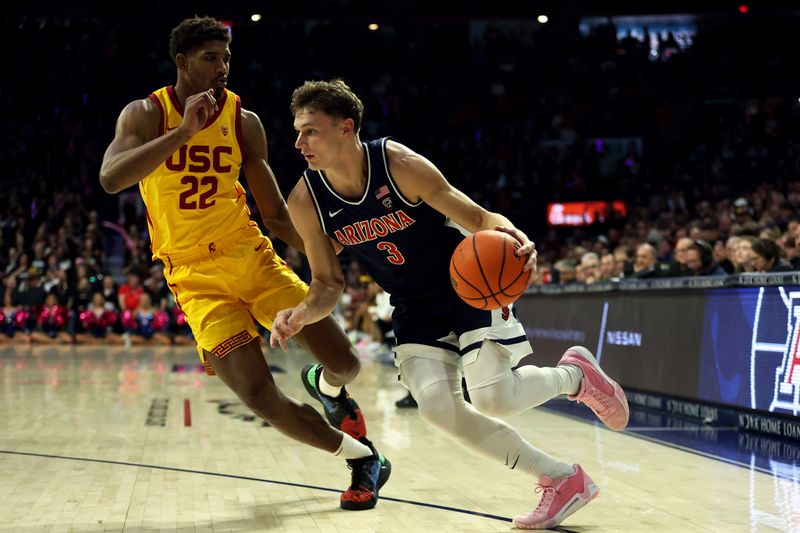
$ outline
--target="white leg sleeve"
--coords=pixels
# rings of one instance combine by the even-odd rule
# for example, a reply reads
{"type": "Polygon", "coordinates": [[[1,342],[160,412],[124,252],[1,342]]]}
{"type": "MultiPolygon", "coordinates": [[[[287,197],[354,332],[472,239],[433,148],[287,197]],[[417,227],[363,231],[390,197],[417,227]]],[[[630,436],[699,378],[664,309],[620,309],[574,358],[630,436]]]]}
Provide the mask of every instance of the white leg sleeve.
{"type": "Polygon", "coordinates": [[[578,368],[573,366],[549,367],[524,366],[512,371],[510,355],[501,345],[489,340],[484,340],[476,358],[471,363],[464,365],[464,374],[471,401],[478,410],[490,416],[509,416],[523,412],[561,394],[577,394],[582,374],[578,368]]]}
{"type": "Polygon", "coordinates": [[[484,415],[464,400],[461,388],[461,376],[458,367],[439,360],[411,357],[399,364],[403,380],[418,403],[420,416],[428,423],[435,427],[466,448],[502,463],[512,469],[520,470],[538,476],[545,474],[554,479],[572,473],[572,467],[547,455],[524,440],[516,429],[501,420],[484,415]]]}

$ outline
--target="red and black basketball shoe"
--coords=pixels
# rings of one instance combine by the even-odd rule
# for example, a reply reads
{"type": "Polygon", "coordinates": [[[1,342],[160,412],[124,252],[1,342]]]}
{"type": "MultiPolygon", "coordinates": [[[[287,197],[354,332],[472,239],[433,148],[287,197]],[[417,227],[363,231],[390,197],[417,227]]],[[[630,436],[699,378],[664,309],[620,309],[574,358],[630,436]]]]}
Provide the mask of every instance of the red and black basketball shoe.
{"type": "Polygon", "coordinates": [[[372,443],[366,437],[362,437],[359,441],[368,446],[373,453],[369,456],[357,459],[347,459],[348,468],[352,469],[351,486],[340,496],[340,508],[347,510],[366,510],[374,508],[377,503],[379,492],[388,479],[391,473],[391,462],[376,451],[372,443]]]}
{"type": "Polygon", "coordinates": [[[321,403],[329,423],[333,426],[357,440],[366,437],[367,432],[366,425],[363,415],[357,403],[349,395],[344,387],[336,398],[323,394],[319,389],[319,381],[324,367],[320,364],[309,364],[302,369],[301,374],[303,384],[310,395],[321,403]]]}

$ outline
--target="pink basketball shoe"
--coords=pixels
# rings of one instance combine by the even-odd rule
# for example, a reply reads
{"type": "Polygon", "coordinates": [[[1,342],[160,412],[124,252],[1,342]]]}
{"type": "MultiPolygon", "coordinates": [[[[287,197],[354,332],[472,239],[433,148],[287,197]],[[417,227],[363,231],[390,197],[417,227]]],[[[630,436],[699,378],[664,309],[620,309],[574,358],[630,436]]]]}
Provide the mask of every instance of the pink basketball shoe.
{"type": "Polygon", "coordinates": [[[599,493],[599,489],[578,464],[573,465],[574,473],[554,480],[545,475],[541,476],[535,492],[542,492],[542,497],[537,507],[529,514],[515,517],[513,522],[516,527],[522,529],[548,529],[557,526],[566,518],[594,499],[599,493]]]}
{"type": "Polygon", "coordinates": [[[580,346],[568,348],[557,365],[571,365],[579,367],[584,374],[577,394],[567,398],[586,404],[608,428],[618,431],[623,429],[628,425],[629,415],[629,409],[627,399],[621,387],[603,372],[593,355],[588,349],[580,346]]]}

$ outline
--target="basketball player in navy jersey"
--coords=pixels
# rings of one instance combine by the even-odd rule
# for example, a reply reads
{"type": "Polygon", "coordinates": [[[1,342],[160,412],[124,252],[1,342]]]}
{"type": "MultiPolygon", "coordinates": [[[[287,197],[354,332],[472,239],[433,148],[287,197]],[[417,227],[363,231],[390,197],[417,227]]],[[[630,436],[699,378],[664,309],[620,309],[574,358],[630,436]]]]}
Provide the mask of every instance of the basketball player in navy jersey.
{"type": "Polygon", "coordinates": [[[621,388],[601,371],[592,354],[584,347],[569,348],[555,369],[526,366],[512,370],[519,360],[533,351],[511,306],[493,311],[476,310],[461,301],[450,286],[448,265],[451,254],[466,232],[497,228],[519,241],[518,255],[528,257],[525,269],[533,273],[536,267],[535,245],[504,216],[485,210],[449,184],[433,163],[389,137],[363,143],[358,137],[364,105],[342,80],[327,82],[307,82],[293,92],[291,107],[298,136],[295,145],[309,165],[287,200],[291,216],[303,240],[313,274],[310,289],[303,303],[277,313],[270,342],[285,347],[286,340],[333,311],[345,285],[336,252],[344,247],[361,262],[373,279],[392,295],[396,361],[402,381],[418,402],[420,417],[466,447],[516,470],[537,477],[543,496],[535,510],[514,520],[516,527],[531,529],[553,527],[595,497],[599,490],[580,466],[563,463],[530,445],[513,427],[495,417],[517,414],[563,393],[588,405],[606,425],[619,431],[628,424],[628,406],[621,388]],[[461,388],[462,372],[473,404],[465,402],[461,388]]]}

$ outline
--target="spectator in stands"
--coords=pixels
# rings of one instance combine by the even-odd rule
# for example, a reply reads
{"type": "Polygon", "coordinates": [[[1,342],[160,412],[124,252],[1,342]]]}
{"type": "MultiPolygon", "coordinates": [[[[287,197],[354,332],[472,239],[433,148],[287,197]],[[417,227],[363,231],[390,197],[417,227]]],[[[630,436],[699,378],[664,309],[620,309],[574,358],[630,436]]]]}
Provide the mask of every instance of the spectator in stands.
{"type": "Polygon", "coordinates": [[[601,280],[600,260],[597,253],[593,252],[587,252],[581,256],[581,266],[583,270],[584,283],[589,284],[594,283],[601,280]]]}
{"type": "Polygon", "coordinates": [[[136,311],[139,307],[140,300],[145,291],[141,284],[141,278],[138,269],[131,269],[128,273],[127,278],[127,282],[120,286],[118,292],[118,301],[120,312],[129,311],[136,311]]]}
{"type": "Polygon", "coordinates": [[[582,263],[575,264],[575,282],[579,284],[585,284],[586,282],[585,267],[582,263]]]}
{"type": "Polygon", "coordinates": [[[69,284],[68,275],[66,271],[60,268],[55,272],[57,279],[57,283],[49,286],[48,293],[56,294],[59,304],[71,309],[71,303],[70,298],[72,291],[72,289],[69,284]]]}
{"type": "Polygon", "coordinates": [[[719,239],[714,241],[712,246],[714,262],[720,266],[726,274],[730,274],[733,270],[733,263],[727,258],[727,250],[725,240],[719,239]]]}
{"type": "Polygon", "coordinates": [[[171,294],[167,286],[166,280],[163,274],[163,268],[158,263],[149,269],[147,276],[142,283],[142,287],[149,296],[153,307],[163,311],[167,309],[168,297],[171,294]]]}
{"type": "Polygon", "coordinates": [[[601,257],[600,262],[600,280],[608,280],[615,279],[615,261],[614,257],[612,253],[606,253],[601,257]]]}
{"type": "Polygon", "coordinates": [[[681,270],[686,268],[687,258],[687,253],[689,248],[692,243],[692,239],[685,237],[680,237],[676,242],[673,255],[673,258],[675,262],[681,270]]]}
{"type": "Polygon", "coordinates": [[[655,247],[648,243],[644,243],[637,246],[634,263],[634,272],[631,277],[636,278],[649,278],[659,276],[659,271],[657,268],[657,260],[655,247]]]}
{"type": "Polygon", "coordinates": [[[713,250],[708,242],[701,240],[695,240],[689,247],[687,254],[687,267],[693,276],[724,276],[726,273],[721,267],[714,262],[713,255],[713,250]]]}
{"type": "Polygon", "coordinates": [[[725,259],[719,262],[720,265],[727,274],[734,274],[736,270],[736,264],[735,260],[738,243],[742,238],[738,236],[730,236],[725,242],[725,259]]]}
{"type": "Polygon", "coordinates": [[[172,343],[167,331],[169,320],[167,313],[152,306],[149,294],[143,292],[139,298],[139,305],[137,309],[132,311],[126,310],[122,312],[121,317],[125,333],[131,344],[138,345],[154,343],[168,345],[172,343]]]}
{"type": "Polygon", "coordinates": [[[753,243],[757,240],[756,237],[748,235],[743,235],[737,242],[734,257],[734,273],[753,272],[754,268],[753,262],[754,256],[752,248],[753,243]]]}
{"type": "Polygon", "coordinates": [[[59,304],[57,296],[51,293],[46,296],[45,303],[41,307],[37,314],[36,325],[30,335],[30,341],[45,344],[71,344],[73,340],[67,330],[69,318],[67,308],[59,304]]]}
{"type": "Polygon", "coordinates": [[[12,275],[19,267],[19,252],[17,248],[11,245],[8,249],[7,255],[8,254],[7,258],[4,264],[4,276],[12,275]]]}
{"type": "Polygon", "coordinates": [[[630,250],[627,246],[621,245],[614,249],[613,254],[614,254],[615,266],[614,277],[620,278],[632,275],[633,271],[633,264],[631,260],[630,250]]]}
{"type": "Polygon", "coordinates": [[[27,313],[26,330],[29,333],[35,329],[37,319],[42,308],[44,306],[47,294],[41,286],[40,281],[40,276],[38,270],[33,267],[31,267],[27,274],[24,286],[20,292],[18,302],[22,310],[27,313]]]}
{"type": "Polygon", "coordinates": [[[576,274],[574,262],[568,259],[562,259],[555,262],[553,266],[554,270],[554,282],[562,284],[571,284],[576,282],[576,274]]]}
{"type": "Polygon", "coordinates": [[[45,253],[45,241],[42,240],[34,242],[32,249],[33,255],[31,261],[31,266],[35,268],[42,273],[46,271],[47,263],[47,257],[45,253]]]}
{"type": "Polygon", "coordinates": [[[92,300],[78,318],[79,324],[78,331],[75,336],[75,342],[82,344],[96,344],[100,343],[123,344],[123,338],[112,330],[118,319],[118,314],[112,301],[106,300],[102,292],[95,292],[92,296],[92,300]]]}
{"type": "Polygon", "coordinates": [[[735,200],[734,205],[734,214],[736,223],[743,226],[747,226],[749,224],[754,222],[754,217],[753,219],[754,212],[746,198],[740,197],[735,200]]]}
{"type": "Polygon", "coordinates": [[[109,272],[105,272],[102,276],[102,285],[101,292],[105,300],[104,305],[111,305],[114,311],[120,310],[117,306],[119,301],[118,292],[118,288],[113,278],[109,272]]]}
{"type": "Polygon", "coordinates": [[[787,261],[781,258],[781,252],[780,248],[775,241],[765,238],[758,238],[752,245],[754,271],[763,273],[782,272],[787,272],[795,270],[793,266],[787,261]]]}
{"type": "Polygon", "coordinates": [[[70,304],[70,309],[74,317],[79,317],[82,312],[87,309],[89,304],[91,301],[93,292],[91,286],[87,277],[81,277],[78,281],[76,286],[72,291],[69,298],[70,304]]]}
{"type": "Polygon", "coordinates": [[[794,270],[800,270],[800,251],[798,248],[798,242],[792,233],[788,233],[782,241],[783,243],[782,250],[784,256],[794,270]]]}
{"type": "Polygon", "coordinates": [[[3,306],[0,313],[0,324],[3,334],[0,338],[1,342],[24,343],[29,342],[30,338],[26,330],[27,313],[20,308],[19,301],[19,292],[16,277],[9,275],[4,278],[3,306]]]}

